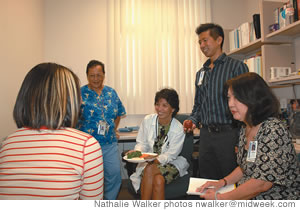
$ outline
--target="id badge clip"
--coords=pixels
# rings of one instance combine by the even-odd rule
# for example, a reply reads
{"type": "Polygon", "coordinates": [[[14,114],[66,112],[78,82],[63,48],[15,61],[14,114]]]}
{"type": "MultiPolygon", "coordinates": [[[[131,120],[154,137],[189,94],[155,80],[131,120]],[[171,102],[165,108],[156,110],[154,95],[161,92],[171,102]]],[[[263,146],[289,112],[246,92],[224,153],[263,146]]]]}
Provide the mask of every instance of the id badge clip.
{"type": "Polygon", "coordinates": [[[106,122],[101,120],[100,122],[99,120],[98,127],[98,132],[96,132],[100,135],[105,135],[107,130],[108,130],[109,127],[107,123],[106,122]]]}
{"type": "Polygon", "coordinates": [[[256,157],[257,153],[257,141],[250,141],[249,143],[249,147],[246,161],[251,162],[255,162],[256,157]]]}
{"type": "Polygon", "coordinates": [[[200,74],[198,81],[198,86],[202,85],[203,80],[205,72],[206,71],[201,71],[200,74]]]}

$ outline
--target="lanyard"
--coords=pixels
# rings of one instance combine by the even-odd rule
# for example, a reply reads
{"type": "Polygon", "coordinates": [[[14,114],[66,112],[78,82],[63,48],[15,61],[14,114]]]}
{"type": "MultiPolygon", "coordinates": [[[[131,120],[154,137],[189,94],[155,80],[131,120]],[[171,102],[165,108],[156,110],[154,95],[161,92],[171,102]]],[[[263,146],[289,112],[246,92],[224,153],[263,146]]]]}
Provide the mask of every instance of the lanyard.
{"type": "MultiPolygon", "coordinates": [[[[160,139],[159,138],[158,129],[158,115],[156,118],[156,140],[160,139]]],[[[168,140],[168,132],[165,137],[164,136],[165,140],[164,138],[164,145],[168,140]]],[[[169,132],[172,120],[173,120],[173,116],[169,124],[169,130],[167,131],[169,132]]]]}

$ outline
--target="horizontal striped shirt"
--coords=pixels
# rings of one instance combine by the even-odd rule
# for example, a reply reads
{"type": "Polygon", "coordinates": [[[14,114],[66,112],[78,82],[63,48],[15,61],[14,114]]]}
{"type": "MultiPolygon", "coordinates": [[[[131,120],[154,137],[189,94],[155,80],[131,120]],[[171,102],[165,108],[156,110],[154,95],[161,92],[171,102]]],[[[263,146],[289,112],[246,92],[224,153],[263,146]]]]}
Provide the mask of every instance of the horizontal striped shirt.
{"type": "Polygon", "coordinates": [[[239,75],[245,73],[249,71],[247,65],[240,61],[227,56],[224,52],[219,58],[214,61],[214,66],[212,69],[209,67],[210,63],[210,59],[205,62],[202,68],[198,71],[196,75],[196,79],[195,83],[196,89],[194,105],[190,118],[197,126],[199,122],[200,123],[205,125],[218,124],[231,124],[232,122],[231,116],[229,114],[227,101],[225,97],[223,92],[226,81],[239,75]]]}
{"type": "Polygon", "coordinates": [[[96,139],[90,135],[72,128],[65,128],[56,130],[42,129],[39,130],[27,128],[20,128],[14,133],[6,138],[2,143],[0,151],[0,199],[17,199],[21,200],[34,199],[91,199],[95,200],[99,199],[103,199],[103,178],[104,174],[103,167],[103,160],[101,148],[96,139]]]}

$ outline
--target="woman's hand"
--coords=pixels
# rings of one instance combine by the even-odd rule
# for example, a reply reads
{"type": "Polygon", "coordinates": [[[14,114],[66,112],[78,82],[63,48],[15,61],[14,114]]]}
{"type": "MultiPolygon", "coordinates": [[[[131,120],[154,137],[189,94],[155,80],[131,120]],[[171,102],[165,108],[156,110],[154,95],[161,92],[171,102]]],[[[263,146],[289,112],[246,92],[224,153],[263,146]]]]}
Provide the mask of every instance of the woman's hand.
{"type": "MultiPolygon", "coordinates": [[[[206,190],[204,195],[200,195],[200,197],[205,199],[206,200],[215,200],[216,190],[217,189],[208,189],[206,190]]],[[[220,195],[219,193],[218,196],[220,195]]],[[[219,197],[218,198],[219,200],[219,197]]]]}
{"type": "Polygon", "coordinates": [[[114,132],[116,133],[116,137],[119,141],[120,137],[120,136],[118,132],[114,132]]]}
{"type": "Polygon", "coordinates": [[[215,181],[208,181],[200,187],[196,189],[196,192],[205,193],[204,195],[200,195],[200,197],[205,199],[212,200],[210,199],[214,200],[215,199],[215,195],[216,191],[224,185],[221,180],[217,182],[215,181]]]}
{"type": "Polygon", "coordinates": [[[223,185],[219,180],[218,182],[214,181],[207,181],[207,182],[198,188],[197,187],[196,192],[198,192],[203,193],[205,190],[212,189],[218,190],[219,188],[223,187],[223,185]]]}
{"type": "Polygon", "coordinates": [[[155,159],[153,162],[156,164],[160,164],[161,163],[157,160],[159,159],[155,159]]]}

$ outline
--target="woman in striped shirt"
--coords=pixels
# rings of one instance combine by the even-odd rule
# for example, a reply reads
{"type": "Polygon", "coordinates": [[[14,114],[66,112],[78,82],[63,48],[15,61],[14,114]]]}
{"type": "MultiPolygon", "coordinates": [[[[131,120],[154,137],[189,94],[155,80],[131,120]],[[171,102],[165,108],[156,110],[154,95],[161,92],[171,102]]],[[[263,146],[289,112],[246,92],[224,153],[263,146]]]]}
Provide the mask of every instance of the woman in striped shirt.
{"type": "Polygon", "coordinates": [[[95,200],[103,198],[103,161],[101,148],[98,142],[90,135],[74,129],[79,117],[80,101],[80,89],[78,77],[70,70],[63,66],[53,63],[43,63],[36,66],[26,75],[18,95],[14,109],[14,119],[18,128],[16,132],[8,136],[2,143],[0,153],[0,199],[91,199],[95,200]]]}

